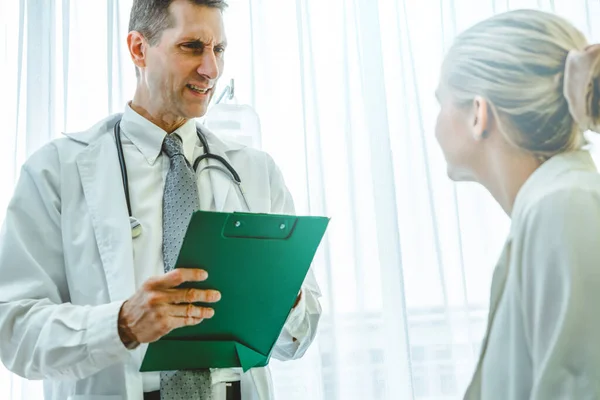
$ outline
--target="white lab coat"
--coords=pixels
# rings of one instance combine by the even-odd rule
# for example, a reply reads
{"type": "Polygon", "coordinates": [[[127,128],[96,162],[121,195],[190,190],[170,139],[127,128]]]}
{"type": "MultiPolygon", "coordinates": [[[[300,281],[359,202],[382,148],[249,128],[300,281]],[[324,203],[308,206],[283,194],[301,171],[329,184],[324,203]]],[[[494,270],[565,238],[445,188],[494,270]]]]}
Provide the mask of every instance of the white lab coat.
{"type": "Polygon", "coordinates": [[[468,400],[510,400],[600,399],[600,265],[600,177],[588,151],[576,151],[553,157],[536,170],[519,191],[513,210],[510,233],[493,276],[488,327],[476,372],[464,398],[468,400]]]}
{"type": "MultiPolygon", "coordinates": [[[[45,398],[49,400],[142,400],[142,375],[138,372],[147,344],[129,352],[120,345],[116,324],[120,305],[135,292],[131,233],[112,129],[120,113],[100,122],[88,130],[50,142],[30,157],[24,165],[5,219],[0,244],[0,359],[10,371],[28,379],[44,379],[45,398]]],[[[293,214],[294,210],[292,199],[273,160],[264,152],[220,140],[201,126],[213,152],[228,160],[240,174],[252,212],[293,214]]],[[[302,357],[314,337],[321,311],[318,299],[319,289],[311,271],[305,281],[300,305],[291,313],[272,354],[275,359],[286,360],[302,357]],[[307,332],[294,343],[289,330],[307,332]]],[[[272,400],[274,396],[269,368],[256,368],[242,375],[242,399],[247,400],[272,400]]],[[[233,183],[221,172],[210,172],[217,211],[245,210],[233,183]]]]}

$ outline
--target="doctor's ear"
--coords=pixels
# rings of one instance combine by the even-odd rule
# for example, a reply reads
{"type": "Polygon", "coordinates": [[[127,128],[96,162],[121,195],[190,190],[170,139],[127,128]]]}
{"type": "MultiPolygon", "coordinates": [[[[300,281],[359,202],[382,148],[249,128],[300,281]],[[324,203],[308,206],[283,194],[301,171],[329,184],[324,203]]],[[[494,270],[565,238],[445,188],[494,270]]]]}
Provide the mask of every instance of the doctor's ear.
{"type": "Polygon", "coordinates": [[[490,103],[484,98],[480,96],[476,96],[473,101],[472,106],[472,133],[475,140],[479,141],[489,137],[491,125],[492,116],[490,112],[490,103]]]}
{"type": "Polygon", "coordinates": [[[133,62],[137,67],[141,68],[145,67],[146,63],[145,62],[147,47],[148,46],[147,42],[142,34],[136,31],[132,31],[128,33],[127,40],[128,48],[133,62]]]}

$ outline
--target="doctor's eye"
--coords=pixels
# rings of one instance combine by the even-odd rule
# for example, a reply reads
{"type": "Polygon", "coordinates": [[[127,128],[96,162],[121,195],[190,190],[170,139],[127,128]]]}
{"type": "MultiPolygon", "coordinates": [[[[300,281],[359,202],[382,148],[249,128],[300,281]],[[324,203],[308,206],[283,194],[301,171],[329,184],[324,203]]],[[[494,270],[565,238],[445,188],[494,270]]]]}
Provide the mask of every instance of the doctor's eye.
{"type": "Polygon", "coordinates": [[[225,47],[221,46],[216,46],[214,50],[215,54],[221,55],[224,54],[225,50],[225,47]]]}
{"type": "Polygon", "coordinates": [[[202,51],[204,46],[202,43],[198,42],[188,42],[190,43],[185,43],[181,46],[184,48],[189,50],[198,51],[202,51]]]}

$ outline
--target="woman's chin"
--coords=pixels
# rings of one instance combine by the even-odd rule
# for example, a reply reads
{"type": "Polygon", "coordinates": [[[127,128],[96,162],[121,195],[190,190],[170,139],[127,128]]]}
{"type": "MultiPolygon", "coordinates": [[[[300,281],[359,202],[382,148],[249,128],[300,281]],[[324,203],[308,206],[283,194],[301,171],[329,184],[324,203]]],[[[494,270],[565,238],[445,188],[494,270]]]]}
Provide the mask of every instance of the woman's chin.
{"type": "Polygon", "coordinates": [[[459,168],[448,164],[447,169],[447,175],[449,179],[455,182],[471,182],[475,181],[473,174],[469,171],[463,168],[459,168]]]}

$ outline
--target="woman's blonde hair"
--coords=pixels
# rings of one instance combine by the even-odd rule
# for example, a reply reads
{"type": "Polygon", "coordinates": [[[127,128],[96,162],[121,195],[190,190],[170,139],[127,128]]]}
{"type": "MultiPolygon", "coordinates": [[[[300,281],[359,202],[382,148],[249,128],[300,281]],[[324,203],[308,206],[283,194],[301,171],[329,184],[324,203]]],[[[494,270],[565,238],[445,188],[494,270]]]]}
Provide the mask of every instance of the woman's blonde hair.
{"type": "Polygon", "coordinates": [[[585,36],[571,24],[564,19],[552,14],[531,10],[520,10],[500,14],[475,25],[458,36],[448,53],[443,64],[441,78],[454,100],[459,104],[470,105],[477,94],[485,98],[491,103],[491,109],[500,130],[513,145],[531,152],[543,160],[558,153],[579,148],[583,143],[583,133],[572,117],[563,90],[566,58],[570,50],[582,50],[588,45],[585,36]]]}

